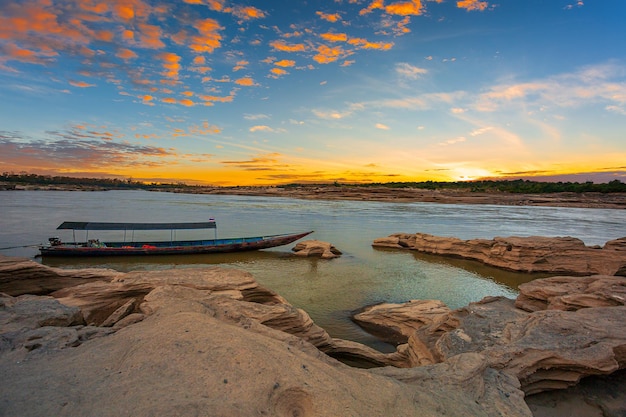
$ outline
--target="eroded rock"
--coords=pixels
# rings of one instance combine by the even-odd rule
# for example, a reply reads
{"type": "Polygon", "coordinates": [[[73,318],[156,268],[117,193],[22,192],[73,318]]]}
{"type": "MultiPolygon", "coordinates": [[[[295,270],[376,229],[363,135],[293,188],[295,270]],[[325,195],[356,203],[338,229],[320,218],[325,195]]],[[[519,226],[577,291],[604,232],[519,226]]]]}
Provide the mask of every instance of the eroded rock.
{"type": "Polygon", "coordinates": [[[0,292],[13,296],[18,296],[23,294],[40,295],[46,295],[63,288],[97,280],[109,281],[122,274],[113,270],[92,268],[77,270],[66,270],[45,266],[28,259],[8,257],[0,255],[0,292]]]}
{"type": "Polygon", "coordinates": [[[581,240],[571,237],[497,237],[493,239],[480,239],[462,240],[457,238],[436,236],[420,233],[411,234],[405,233],[399,233],[374,240],[373,246],[415,250],[430,254],[450,256],[479,261],[485,264],[509,270],[533,273],[550,273],[582,276],[593,275],[621,275],[626,268],[626,238],[617,239],[606,243],[603,248],[587,247],[581,240]]]}
{"type": "Polygon", "coordinates": [[[307,241],[298,242],[292,249],[295,255],[307,257],[319,257],[323,259],[330,259],[338,257],[342,255],[342,253],[330,243],[316,240],[305,240],[307,241]]]}
{"type": "MultiPolygon", "coordinates": [[[[114,327],[75,326],[71,320],[57,321],[58,326],[37,327],[12,339],[16,344],[0,351],[0,373],[9,381],[0,392],[3,416],[80,415],[214,415],[331,416],[344,415],[347,409],[352,415],[493,416],[531,417],[517,380],[488,366],[485,357],[471,353],[457,356],[448,362],[414,369],[386,368],[368,370],[351,368],[322,353],[321,349],[368,356],[371,352],[355,343],[332,339],[303,311],[293,307],[276,294],[259,286],[248,274],[228,269],[165,271],[126,274],[113,282],[97,281],[56,292],[59,299],[36,297],[46,303],[64,301],[74,304],[60,309],[87,312],[92,319],[103,317],[101,324],[115,322],[114,327]],[[45,348],[46,355],[32,354],[45,348]],[[15,353],[19,350],[22,354],[17,361],[15,353]],[[104,314],[119,304],[110,314],[104,314]]],[[[18,304],[14,297],[4,296],[3,307],[18,304]]],[[[381,361],[400,356],[377,353],[381,361]]],[[[9,341],[3,325],[0,340],[9,341]]]]}

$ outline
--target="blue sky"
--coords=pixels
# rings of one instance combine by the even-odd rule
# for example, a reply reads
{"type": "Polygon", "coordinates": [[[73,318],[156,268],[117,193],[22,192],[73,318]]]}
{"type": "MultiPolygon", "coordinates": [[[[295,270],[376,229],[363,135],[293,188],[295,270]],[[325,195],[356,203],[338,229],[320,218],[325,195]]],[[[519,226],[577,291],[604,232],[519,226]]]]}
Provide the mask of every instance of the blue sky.
{"type": "Polygon", "coordinates": [[[55,175],[132,178],[136,180],[233,185],[334,181],[346,182],[451,181],[484,178],[525,178],[603,182],[626,178],[626,2],[620,0],[586,1],[389,1],[373,0],[237,2],[210,0],[149,1],[7,0],[0,3],[0,170],[55,175]]]}

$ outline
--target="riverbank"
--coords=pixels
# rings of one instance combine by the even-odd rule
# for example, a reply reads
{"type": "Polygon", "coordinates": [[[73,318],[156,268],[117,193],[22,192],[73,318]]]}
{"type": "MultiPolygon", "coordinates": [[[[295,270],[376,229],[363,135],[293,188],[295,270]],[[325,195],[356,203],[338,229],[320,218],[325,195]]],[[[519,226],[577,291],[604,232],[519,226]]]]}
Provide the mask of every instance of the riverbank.
{"type": "MultiPolygon", "coordinates": [[[[277,186],[259,187],[187,187],[149,190],[152,191],[192,194],[231,195],[273,197],[292,198],[314,200],[379,201],[384,202],[421,202],[447,204],[472,204],[518,206],[534,206],[613,209],[626,209],[626,193],[601,193],[597,192],[581,193],[566,192],[533,194],[502,192],[475,192],[470,190],[440,189],[433,190],[418,188],[397,188],[381,186],[309,186],[303,185],[284,187],[277,186]]],[[[106,191],[112,189],[105,187],[62,185],[4,185],[0,184],[0,189],[8,190],[75,191],[106,191]]]]}
{"type": "Polygon", "coordinates": [[[287,188],[273,187],[255,187],[203,188],[196,193],[213,194],[282,197],[319,200],[381,201],[386,202],[421,202],[451,204],[483,204],[517,206],[539,206],[616,209],[626,209],[626,193],[564,193],[526,194],[499,192],[474,192],[467,190],[431,190],[412,188],[341,186],[331,187],[300,186],[287,188]]]}

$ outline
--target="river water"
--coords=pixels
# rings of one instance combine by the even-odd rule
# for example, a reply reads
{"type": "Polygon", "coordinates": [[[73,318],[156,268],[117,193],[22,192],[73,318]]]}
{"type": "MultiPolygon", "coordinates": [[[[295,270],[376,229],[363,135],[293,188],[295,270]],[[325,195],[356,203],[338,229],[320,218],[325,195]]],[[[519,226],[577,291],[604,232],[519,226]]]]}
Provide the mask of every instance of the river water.
{"type": "MultiPolygon", "coordinates": [[[[252,236],[315,230],[309,238],[330,242],[344,253],[340,258],[329,260],[294,257],[290,251],[294,244],[262,251],[238,254],[86,259],[35,259],[48,265],[65,268],[106,267],[122,271],[176,268],[193,268],[217,265],[250,271],[259,283],[279,293],[294,305],[307,311],[316,323],[325,328],[332,336],[361,342],[383,350],[387,348],[354,325],[349,318],[351,311],[377,302],[402,302],[412,299],[440,299],[453,309],[490,295],[516,296],[518,285],[538,276],[500,271],[472,262],[422,255],[407,251],[374,249],[371,245],[373,240],[397,232],[420,232],[463,239],[514,236],[571,236],[581,239],[588,245],[603,245],[606,241],[626,236],[626,210],[499,206],[491,205],[449,205],[429,203],[407,203],[303,200],[273,197],[226,196],[132,191],[77,192],[51,191],[0,191],[0,248],[17,247],[0,251],[2,255],[32,257],[38,253],[36,247],[19,247],[46,242],[48,237],[58,236],[65,240],[72,240],[72,231],[57,231],[56,227],[64,221],[155,222],[205,221],[212,217],[218,222],[218,237],[252,236]]],[[[89,236],[119,240],[120,236],[102,234],[89,236]]],[[[166,235],[140,237],[169,239],[169,230],[166,235]]],[[[184,235],[182,231],[176,236],[180,239],[200,237],[184,235]]],[[[213,230],[203,232],[213,237],[213,230]]]]}

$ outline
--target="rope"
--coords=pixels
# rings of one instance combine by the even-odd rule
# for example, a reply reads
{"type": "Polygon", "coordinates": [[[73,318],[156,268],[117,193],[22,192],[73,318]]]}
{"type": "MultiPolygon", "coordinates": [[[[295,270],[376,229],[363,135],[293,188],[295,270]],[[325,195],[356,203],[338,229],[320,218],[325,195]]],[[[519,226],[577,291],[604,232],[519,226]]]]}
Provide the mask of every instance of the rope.
{"type": "Polygon", "coordinates": [[[12,246],[8,247],[4,247],[0,248],[0,250],[5,250],[21,248],[32,247],[38,247],[42,244],[30,244],[30,245],[12,246]]]}

